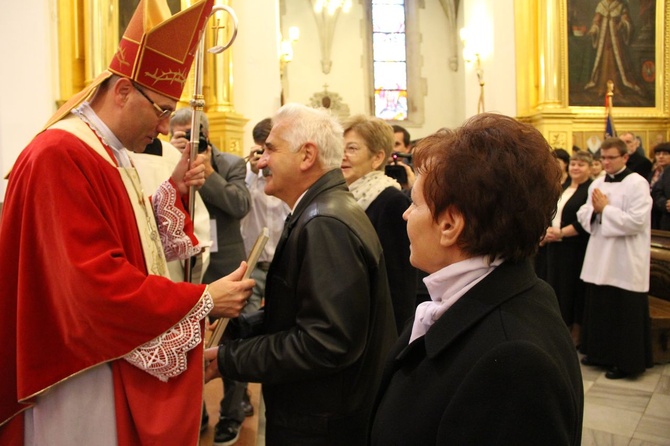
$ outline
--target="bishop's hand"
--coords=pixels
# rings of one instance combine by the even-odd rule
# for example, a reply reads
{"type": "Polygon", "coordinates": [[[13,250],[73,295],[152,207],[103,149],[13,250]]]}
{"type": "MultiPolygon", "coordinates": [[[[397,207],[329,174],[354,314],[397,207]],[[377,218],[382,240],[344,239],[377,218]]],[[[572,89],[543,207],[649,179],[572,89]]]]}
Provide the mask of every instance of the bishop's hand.
{"type": "Polygon", "coordinates": [[[199,189],[205,183],[205,159],[202,154],[198,154],[195,158],[191,166],[189,166],[190,162],[190,154],[191,146],[189,142],[186,147],[182,152],[182,155],[173,172],[171,178],[177,189],[182,196],[188,194],[189,187],[193,186],[199,189]]]}

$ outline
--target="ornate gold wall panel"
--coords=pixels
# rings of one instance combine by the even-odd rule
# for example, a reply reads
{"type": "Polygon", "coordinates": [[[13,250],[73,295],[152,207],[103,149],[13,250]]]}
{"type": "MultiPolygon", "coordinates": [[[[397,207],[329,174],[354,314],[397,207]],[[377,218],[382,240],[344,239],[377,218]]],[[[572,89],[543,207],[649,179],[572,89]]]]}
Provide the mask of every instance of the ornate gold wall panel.
{"type": "MultiPolygon", "coordinates": [[[[569,149],[574,145],[586,149],[588,139],[592,136],[604,137],[606,111],[604,107],[605,99],[603,95],[602,106],[569,106],[568,37],[568,0],[515,0],[517,92],[517,111],[519,119],[530,123],[540,130],[553,147],[561,147],[569,149]]],[[[612,115],[617,132],[632,131],[641,137],[647,153],[660,140],[668,141],[670,136],[668,129],[670,125],[670,86],[665,85],[669,77],[670,57],[670,32],[667,27],[670,22],[670,0],[656,0],[655,33],[655,107],[617,107],[617,91],[614,92],[612,115]]]]}
{"type": "Polygon", "coordinates": [[[220,150],[242,156],[244,152],[243,144],[244,134],[243,129],[248,120],[244,118],[240,115],[233,112],[207,112],[210,124],[210,129],[217,129],[216,133],[210,130],[210,140],[220,150]]]}
{"type": "MultiPolygon", "coordinates": [[[[60,94],[59,105],[90,83],[101,71],[105,69],[116,51],[120,37],[118,29],[119,15],[119,0],[58,0],[58,33],[60,94]]],[[[205,57],[203,79],[203,93],[206,103],[205,110],[210,121],[210,137],[221,150],[241,155],[243,151],[243,130],[247,120],[235,112],[232,97],[232,55],[234,45],[218,56],[207,53],[205,57]]],[[[232,32],[227,17],[219,19],[224,23],[217,23],[217,18],[226,14],[218,14],[210,19],[206,33],[206,48],[213,46],[215,32],[223,39],[228,38],[232,32]]],[[[193,69],[180,100],[178,107],[188,106],[193,93],[193,69]]],[[[181,8],[192,5],[193,0],[181,0],[181,8]]],[[[230,1],[216,0],[220,4],[230,5],[230,1]]],[[[133,1],[133,8],[139,2],[133,1]]]]}
{"type": "Polygon", "coordinates": [[[60,97],[56,104],[59,108],[67,99],[83,89],[86,85],[85,76],[85,54],[84,27],[83,0],[59,0],[58,4],[59,50],[59,77],[60,97]]]}

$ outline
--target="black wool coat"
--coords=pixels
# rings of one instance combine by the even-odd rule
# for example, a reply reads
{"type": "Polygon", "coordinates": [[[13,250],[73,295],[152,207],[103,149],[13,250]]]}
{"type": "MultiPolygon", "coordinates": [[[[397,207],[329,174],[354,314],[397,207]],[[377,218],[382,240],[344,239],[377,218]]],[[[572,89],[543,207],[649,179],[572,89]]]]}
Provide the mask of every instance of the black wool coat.
{"type": "Polygon", "coordinates": [[[408,345],[411,328],[406,329],[389,356],[373,416],[370,440],[371,445],[579,445],[581,440],[583,409],[583,385],[576,352],[559,312],[554,293],[547,284],[536,277],[530,262],[513,263],[504,262],[459,299],[424,335],[408,345]]]}

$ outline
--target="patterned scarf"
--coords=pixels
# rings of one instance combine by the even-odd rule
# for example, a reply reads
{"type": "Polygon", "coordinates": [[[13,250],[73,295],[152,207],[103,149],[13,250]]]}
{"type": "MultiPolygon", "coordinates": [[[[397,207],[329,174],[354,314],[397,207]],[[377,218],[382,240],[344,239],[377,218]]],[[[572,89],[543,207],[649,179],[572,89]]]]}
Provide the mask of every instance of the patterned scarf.
{"type": "Polygon", "coordinates": [[[381,192],[389,187],[393,187],[400,190],[401,186],[397,181],[386,175],[381,171],[376,170],[368,173],[352,183],[349,188],[354,197],[363,210],[366,210],[371,203],[378,197],[381,192]]]}

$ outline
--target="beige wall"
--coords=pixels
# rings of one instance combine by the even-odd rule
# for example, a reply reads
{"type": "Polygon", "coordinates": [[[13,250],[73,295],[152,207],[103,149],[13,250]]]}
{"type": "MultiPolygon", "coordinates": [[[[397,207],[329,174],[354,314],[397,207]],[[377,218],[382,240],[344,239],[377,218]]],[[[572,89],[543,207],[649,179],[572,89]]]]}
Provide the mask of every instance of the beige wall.
{"type": "MultiPolygon", "coordinates": [[[[55,110],[57,79],[55,40],[52,36],[55,29],[55,1],[47,0],[0,1],[0,52],[4,63],[0,75],[0,173],[2,178],[14,163],[21,150],[40,129],[55,110]]],[[[0,180],[0,201],[4,200],[7,180],[0,180]]]]}
{"type": "Polygon", "coordinates": [[[279,30],[278,4],[276,0],[233,0],[231,4],[237,15],[240,23],[238,37],[231,48],[233,52],[233,100],[236,111],[249,120],[244,129],[244,144],[243,151],[246,155],[254,144],[250,133],[254,125],[261,120],[272,115],[280,107],[280,88],[277,37],[279,30]]]}
{"type": "MultiPolygon", "coordinates": [[[[407,126],[413,138],[423,137],[442,127],[454,127],[460,125],[464,119],[477,113],[477,104],[480,90],[473,64],[463,63],[462,46],[458,37],[459,70],[455,72],[449,68],[449,59],[452,55],[450,40],[465,23],[477,30],[489,23],[492,38],[490,54],[482,62],[485,80],[485,98],[486,110],[512,115],[516,114],[516,100],[514,52],[514,25],[513,0],[466,0],[461,2],[456,30],[450,26],[440,0],[417,1],[420,36],[420,74],[426,94],[424,101],[424,123],[418,126],[407,126]]],[[[371,112],[369,83],[365,60],[369,57],[364,24],[364,1],[355,1],[349,14],[340,14],[336,25],[332,49],[332,69],[328,75],[321,71],[321,53],[316,22],[308,1],[286,1],[281,17],[282,27],[285,34],[289,26],[299,26],[302,38],[294,44],[294,59],[287,67],[288,89],[285,100],[307,103],[313,94],[322,91],[327,83],[329,91],[339,94],[348,106],[351,114],[371,112]]]]}

